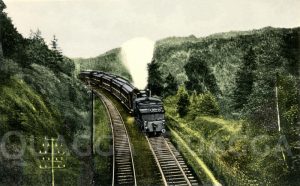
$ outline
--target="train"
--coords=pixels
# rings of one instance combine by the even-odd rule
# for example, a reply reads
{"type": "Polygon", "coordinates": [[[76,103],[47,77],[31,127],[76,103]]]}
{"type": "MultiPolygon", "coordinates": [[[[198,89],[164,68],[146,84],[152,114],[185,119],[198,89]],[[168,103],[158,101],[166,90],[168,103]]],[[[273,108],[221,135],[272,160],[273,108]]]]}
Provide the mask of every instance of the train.
{"type": "Polygon", "coordinates": [[[123,104],[130,114],[134,116],[136,124],[137,124],[141,131],[150,134],[158,135],[166,132],[165,121],[165,112],[162,100],[159,98],[151,96],[151,91],[147,89],[148,90],[140,90],[135,87],[127,80],[119,76],[111,74],[106,72],[98,71],[85,71],[80,71],[79,78],[94,87],[98,87],[103,89],[108,92],[114,96],[123,104]]]}

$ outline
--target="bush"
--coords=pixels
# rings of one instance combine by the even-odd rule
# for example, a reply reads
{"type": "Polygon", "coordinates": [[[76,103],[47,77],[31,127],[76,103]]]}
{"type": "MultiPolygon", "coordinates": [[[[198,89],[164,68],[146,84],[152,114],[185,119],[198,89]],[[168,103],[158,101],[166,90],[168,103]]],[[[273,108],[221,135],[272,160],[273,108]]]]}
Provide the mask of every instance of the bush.
{"type": "Polygon", "coordinates": [[[2,59],[1,57],[0,62],[0,80],[1,82],[5,82],[10,79],[10,77],[16,74],[20,69],[17,63],[16,63],[12,60],[2,59]]]}
{"type": "Polygon", "coordinates": [[[184,86],[180,86],[178,90],[177,95],[178,100],[177,103],[177,111],[180,117],[184,117],[188,112],[188,108],[190,104],[189,97],[189,96],[184,86]]]}
{"type": "Polygon", "coordinates": [[[205,93],[197,95],[195,92],[191,97],[191,101],[190,112],[189,114],[194,118],[198,115],[208,115],[212,116],[214,115],[218,115],[220,111],[220,108],[218,103],[216,99],[210,92],[207,92],[205,93]]]}

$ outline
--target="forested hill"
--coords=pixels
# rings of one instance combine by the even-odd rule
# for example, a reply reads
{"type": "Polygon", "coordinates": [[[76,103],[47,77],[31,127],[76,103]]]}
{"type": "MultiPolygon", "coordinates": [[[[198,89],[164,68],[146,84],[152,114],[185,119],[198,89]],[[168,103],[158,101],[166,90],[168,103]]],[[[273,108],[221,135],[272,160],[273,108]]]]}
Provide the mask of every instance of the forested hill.
{"type": "MultiPolygon", "coordinates": [[[[82,84],[75,76],[75,66],[73,61],[65,57],[60,50],[57,39],[54,37],[51,43],[51,48],[46,44],[40,31],[32,32],[30,38],[25,38],[17,31],[8,15],[4,12],[5,6],[2,0],[0,0],[0,45],[0,87],[0,133],[1,143],[5,144],[6,151],[1,150],[0,159],[0,185],[50,185],[48,171],[37,168],[44,162],[40,162],[37,153],[41,150],[42,140],[45,136],[57,138],[60,134],[68,145],[73,141],[75,136],[87,134],[90,116],[89,112],[90,104],[90,98],[82,84]],[[21,135],[13,135],[8,139],[3,137],[13,133],[13,132],[21,135]],[[13,156],[23,152],[20,157],[13,156]]],[[[73,185],[78,183],[80,177],[87,179],[90,173],[83,165],[87,163],[80,160],[75,156],[71,153],[68,157],[67,167],[72,165],[72,169],[65,170],[56,175],[56,180],[62,185],[73,185]]]]}
{"type": "Polygon", "coordinates": [[[121,48],[117,48],[109,51],[96,57],[92,58],[88,58],[84,59],[85,58],[80,58],[74,59],[74,60],[76,64],[77,73],[81,70],[98,70],[108,72],[110,72],[114,74],[119,75],[128,79],[131,80],[131,76],[129,72],[123,64],[122,61],[121,52],[121,48]]]}
{"type": "MultiPolygon", "coordinates": [[[[300,45],[300,28],[284,29],[267,27],[262,29],[243,32],[233,32],[216,34],[202,38],[197,38],[192,35],[188,37],[172,37],[161,40],[156,43],[153,61],[149,67],[149,86],[155,94],[162,95],[175,91],[169,90],[170,79],[174,79],[177,85],[184,84],[187,90],[199,92],[210,91],[217,97],[221,105],[221,112],[225,114],[240,113],[242,110],[250,115],[256,115],[259,119],[264,119],[265,114],[270,115],[261,111],[270,110],[274,107],[276,76],[279,83],[282,88],[289,88],[289,92],[296,92],[296,84],[299,83],[300,45]]],[[[282,102],[282,110],[288,113],[287,105],[282,102]]],[[[269,124],[274,123],[275,117],[270,120],[261,121],[269,124]]]]}
{"type": "MultiPolygon", "coordinates": [[[[233,32],[216,34],[202,38],[197,38],[192,35],[188,37],[172,37],[157,41],[152,61],[148,67],[149,72],[148,85],[152,93],[163,97],[168,127],[177,133],[178,142],[183,139],[208,165],[226,185],[299,185],[300,157],[299,143],[300,129],[300,76],[300,28],[292,28],[288,29],[267,27],[262,29],[243,32],[233,32]]],[[[194,169],[198,167],[195,162],[194,169]]]]}
{"type": "Polygon", "coordinates": [[[1,75],[1,82],[0,86],[1,90],[1,119],[1,136],[6,131],[10,129],[21,129],[32,133],[41,131],[40,135],[53,134],[60,132],[65,133],[71,138],[74,133],[85,122],[79,121],[86,119],[80,114],[87,111],[87,99],[86,92],[75,76],[75,66],[73,61],[63,55],[59,48],[57,40],[54,36],[50,49],[41,36],[41,31],[32,32],[29,38],[25,38],[19,34],[6,13],[2,9],[0,14],[1,18],[1,42],[3,50],[0,67],[1,75]],[[53,124],[57,122],[57,128],[52,128],[52,126],[48,126],[48,122],[53,124]],[[37,131],[31,131],[34,127],[37,131]],[[63,127],[70,129],[66,131],[63,127]],[[50,118],[43,118],[43,116],[48,117],[50,118]],[[46,127],[44,131],[42,127],[46,127]]]}

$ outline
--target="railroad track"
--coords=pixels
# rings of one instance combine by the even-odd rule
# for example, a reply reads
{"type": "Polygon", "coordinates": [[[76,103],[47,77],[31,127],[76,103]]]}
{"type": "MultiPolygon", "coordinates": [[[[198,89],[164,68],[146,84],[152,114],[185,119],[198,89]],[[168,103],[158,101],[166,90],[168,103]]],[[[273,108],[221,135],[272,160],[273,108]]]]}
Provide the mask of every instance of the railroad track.
{"type": "Polygon", "coordinates": [[[183,185],[190,185],[188,186],[200,185],[200,184],[195,177],[194,177],[189,169],[185,163],[182,156],[180,154],[170,141],[162,136],[156,137],[152,137],[150,138],[146,136],[148,142],[151,150],[153,154],[163,179],[164,185],[174,185],[178,186],[183,185]]]}
{"type": "Polygon", "coordinates": [[[111,127],[112,125],[113,149],[113,172],[112,185],[125,185],[136,186],[136,179],[132,151],[130,142],[126,128],[122,117],[117,109],[111,101],[106,97],[102,94],[96,93],[100,98],[104,104],[110,117],[111,127]]]}

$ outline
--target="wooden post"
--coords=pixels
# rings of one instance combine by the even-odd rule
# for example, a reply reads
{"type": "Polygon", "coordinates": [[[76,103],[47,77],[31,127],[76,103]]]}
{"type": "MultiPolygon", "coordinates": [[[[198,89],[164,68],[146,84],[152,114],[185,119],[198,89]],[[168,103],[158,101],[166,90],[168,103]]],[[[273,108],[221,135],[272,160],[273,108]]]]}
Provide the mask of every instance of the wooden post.
{"type": "Polygon", "coordinates": [[[281,127],[280,118],[279,105],[278,101],[279,103],[278,98],[278,74],[276,74],[276,82],[275,91],[276,103],[277,117],[278,131],[281,132],[281,127]]]}
{"type": "Polygon", "coordinates": [[[54,171],[54,140],[55,139],[51,138],[51,165],[52,171],[51,169],[52,173],[52,186],[56,185],[55,184],[54,171]]]}

